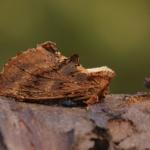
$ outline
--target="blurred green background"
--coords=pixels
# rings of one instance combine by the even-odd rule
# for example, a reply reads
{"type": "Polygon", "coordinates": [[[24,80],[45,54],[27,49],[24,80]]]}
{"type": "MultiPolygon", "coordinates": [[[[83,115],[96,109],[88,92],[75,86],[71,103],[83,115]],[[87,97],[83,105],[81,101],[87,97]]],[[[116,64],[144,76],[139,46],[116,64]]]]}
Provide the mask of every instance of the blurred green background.
{"type": "Polygon", "coordinates": [[[74,53],[79,53],[81,62],[86,67],[94,67],[106,65],[110,67],[116,71],[117,75],[111,87],[111,92],[118,93],[134,93],[138,91],[144,91],[143,81],[145,76],[150,76],[150,4],[150,0],[128,0],[124,1],[116,0],[112,1],[96,0],[77,0],[75,1],[67,0],[0,0],[0,68],[12,56],[16,55],[16,53],[28,49],[26,48],[34,47],[38,43],[49,40],[56,42],[58,46],[64,54],[68,56],[74,53]]]}

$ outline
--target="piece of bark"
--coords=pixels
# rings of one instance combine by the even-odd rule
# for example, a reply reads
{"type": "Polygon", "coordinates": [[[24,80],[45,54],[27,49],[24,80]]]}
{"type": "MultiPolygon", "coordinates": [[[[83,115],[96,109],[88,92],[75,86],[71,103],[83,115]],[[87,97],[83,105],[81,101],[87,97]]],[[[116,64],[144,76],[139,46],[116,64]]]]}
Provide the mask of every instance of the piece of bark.
{"type": "Polygon", "coordinates": [[[58,50],[55,43],[51,42],[46,42],[37,46],[37,48],[30,49],[12,58],[5,66],[3,70],[0,75],[0,95],[10,97],[16,98],[17,100],[31,102],[43,103],[47,101],[52,102],[56,101],[58,103],[64,99],[76,101],[80,101],[87,104],[92,104],[96,103],[100,101],[102,97],[104,97],[108,90],[109,85],[111,80],[115,75],[114,71],[106,67],[103,67],[91,69],[86,69],[79,63],[79,59],[78,55],[74,55],[68,58],[62,55],[58,50]]]}
{"type": "Polygon", "coordinates": [[[1,138],[0,146],[5,150],[26,150],[24,149],[33,150],[38,150],[42,149],[47,150],[65,150],[69,149],[78,150],[129,150],[133,149],[140,150],[145,150],[150,149],[150,141],[149,143],[150,135],[150,94],[139,95],[132,95],[134,96],[126,95],[109,95],[104,99],[103,103],[98,104],[90,106],[86,109],[82,108],[69,108],[52,106],[48,106],[36,104],[32,104],[20,102],[17,102],[11,99],[0,97],[0,140],[1,138]]]}

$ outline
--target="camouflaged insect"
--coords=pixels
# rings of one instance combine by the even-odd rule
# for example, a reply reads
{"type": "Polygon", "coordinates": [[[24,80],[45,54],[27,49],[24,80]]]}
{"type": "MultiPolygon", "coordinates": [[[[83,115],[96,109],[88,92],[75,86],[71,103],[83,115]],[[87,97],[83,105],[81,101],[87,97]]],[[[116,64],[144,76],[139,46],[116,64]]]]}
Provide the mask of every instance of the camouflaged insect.
{"type": "Polygon", "coordinates": [[[99,102],[103,96],[107,93],[109,85],[111,80],[115,75],[114,71],[106,67],[102,67],[90,69],[86,69],[79,63],[79,59],[78,55],[74,55],[68,58],[62,55],[58,50],[55,43],[49,41],[38,45],[36,48],[30,49],[16,56],[9,60],[9,62],[5,65],[3,70],[0,75],[0,96],[12,97],[19,101],[34,102],[41,102],[52,101],[59,102],[65,99],[78,102],[78,101],[82,101],[84,103],[90,105],[99,102]]]}

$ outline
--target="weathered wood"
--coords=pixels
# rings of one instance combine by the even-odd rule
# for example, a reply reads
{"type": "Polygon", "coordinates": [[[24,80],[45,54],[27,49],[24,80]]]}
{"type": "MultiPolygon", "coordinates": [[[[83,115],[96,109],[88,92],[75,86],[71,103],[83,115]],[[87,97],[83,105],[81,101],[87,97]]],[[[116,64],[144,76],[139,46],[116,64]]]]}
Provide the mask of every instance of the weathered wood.
{"type": "Polygon", "coordinates": [[[146,95],[140,96],[114,95],[108,95],[104,100],[104,102],[99,104],[93,105],[87,108],[67,108],[59,106],[51,106],[18,102],[12,99],[9,99],[4,97],[0,97],[0,150],[68,150],[73,149],[76,150],[108,150],[106,149],[115,150],[127,150],[132,149],[143,150],[150,149],[150,141],[149,143],[150,135],[150,96],[146,95]]]}

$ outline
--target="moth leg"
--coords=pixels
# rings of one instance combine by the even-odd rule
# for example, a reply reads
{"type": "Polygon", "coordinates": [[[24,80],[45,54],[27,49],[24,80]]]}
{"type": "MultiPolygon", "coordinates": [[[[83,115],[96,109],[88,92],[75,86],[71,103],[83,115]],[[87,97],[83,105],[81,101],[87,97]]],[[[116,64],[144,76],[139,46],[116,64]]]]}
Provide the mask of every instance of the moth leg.
{"type": "Polygon", "coordinates": [[[86,102],[87,105],[91,105],[99,102],[99,97],[96,95],[91,95],[90,97],[86,102]]]}

